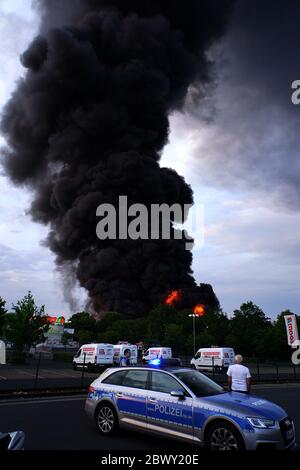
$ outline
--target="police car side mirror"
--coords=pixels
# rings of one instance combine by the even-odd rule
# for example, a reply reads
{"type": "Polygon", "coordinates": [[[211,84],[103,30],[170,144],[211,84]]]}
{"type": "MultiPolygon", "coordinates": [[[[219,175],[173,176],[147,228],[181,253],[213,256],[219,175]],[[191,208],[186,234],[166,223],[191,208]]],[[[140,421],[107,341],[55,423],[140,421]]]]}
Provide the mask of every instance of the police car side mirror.
{"type": "Polygon", "coordinates": [[[181,390],[173,390],[175,391],[171,391],[170,395],[173,397],[175,397],[181,400],[184,400],[185,398],[185,393],[181,390]]]}
{"type": "Polygon", "coordinates": [[[22,431],[15,431],[17,432],[5,433],[1,433],[0,431],[0,451],[3,450],[7,451],[8,450],[23,450],[24,448],[25,433],[22,431]]]}

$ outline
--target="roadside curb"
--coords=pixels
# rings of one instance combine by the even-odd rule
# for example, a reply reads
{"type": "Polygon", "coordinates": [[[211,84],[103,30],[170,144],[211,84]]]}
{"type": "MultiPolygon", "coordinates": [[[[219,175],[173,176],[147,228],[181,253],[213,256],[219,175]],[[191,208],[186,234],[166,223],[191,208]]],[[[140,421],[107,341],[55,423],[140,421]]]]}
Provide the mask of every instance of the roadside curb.
{"type": "Polygon", "coordinates": [[[75,388],[64,388],[49,390],[45,389],[35,390],[13,391],[6,391],[0,392],[0,400],[15,399],[40,398],[43,397],[48,398],[46,397],[65,396],[71,396],[75,395],[86,394],[88,390],[88,387],[81,387],[77,389],[75,388]]]}

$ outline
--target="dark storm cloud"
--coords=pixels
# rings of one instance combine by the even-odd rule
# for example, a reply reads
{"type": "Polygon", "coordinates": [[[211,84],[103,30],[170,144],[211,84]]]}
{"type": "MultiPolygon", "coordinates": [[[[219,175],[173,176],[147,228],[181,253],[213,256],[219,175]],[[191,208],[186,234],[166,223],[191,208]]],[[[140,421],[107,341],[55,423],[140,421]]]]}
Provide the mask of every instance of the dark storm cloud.
{"type": "Polygon", "coordinates": [[[194,136],[196,148],[194,155],[194,168],[203,182],[216,186],[263,192],[266,197],[291,209],[299,209],[300,205],[299,179],[300,175],[300,106],[293,105],[291,101],[291,84],[293,80],[300,79],[300,61],[299,57],[300,43],[300,2],[292,0],[284,1],[254,0],[237,2],[227,33],[219,46],[214,49],[212,55],[216,60],[216,70],[219,83],[208,103],[207,110],[212,111],[210,124],[200,123],[203,111],[203,106],[198,114],[194,107],[189,125],[196,130],[194,136]]]}
{"type": "Polygon", "coordinates": [[[209,83],[210,69],[206,54],[209,47],[223,32],[232,1],[219,2],[210,0],[183,2],[148,0],[95,0],[69,1],[45,0],[38,2],[42,18],[40,33],[21,57],[22,64],[29,69],[25,79],[21,81],[4,111],[1,128],[8,144],[4,157],[4,166],[8,175],[16,184],[28,186],[34,193],[31,214],[34,220],[50,225],[47,244],[56,255],[58,268],[70,279],[70,269],[74,271],[81,286],[87,290],[96,312],[113,309],[135,315],[143,313],[171,288],[193,286],[195,282],[191,273],[192,254],[185,250],[185,240],[139,241],[121,240],[100,242],[96,237],[96,208],[101,202],[117,204],[119,195],[127,195],[129,204],[137,201],[148,206],[152,203],[184,204],[193,202],[192,190],[174,170],[159,167],[159,162],[162,150],[167,141],[169,128],[168,116],[170,112],[183,106],[189,86],[209,83]]]}

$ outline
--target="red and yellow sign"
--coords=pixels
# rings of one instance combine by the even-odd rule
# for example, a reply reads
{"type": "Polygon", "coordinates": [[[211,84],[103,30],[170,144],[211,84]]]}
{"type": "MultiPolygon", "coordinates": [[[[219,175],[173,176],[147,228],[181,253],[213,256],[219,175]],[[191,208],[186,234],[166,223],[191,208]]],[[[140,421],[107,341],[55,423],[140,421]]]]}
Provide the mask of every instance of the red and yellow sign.
{"type": "Polygon", "coordinates": [[[51,324],[60,325],[64,325],[65,323],[65,318],[63,316],[57,317],[48,316],[47,319],[50,323],[51,324]]]}

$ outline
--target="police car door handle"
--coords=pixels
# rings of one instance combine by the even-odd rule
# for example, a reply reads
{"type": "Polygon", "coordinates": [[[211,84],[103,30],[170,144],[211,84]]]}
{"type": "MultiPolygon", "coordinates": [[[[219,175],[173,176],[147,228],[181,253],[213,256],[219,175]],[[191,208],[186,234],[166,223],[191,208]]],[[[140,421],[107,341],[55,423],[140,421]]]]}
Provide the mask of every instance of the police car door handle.
{"type": "Polygon", "coordinates": [[[154,397],[149,397],[149,402],[154,403],[158,402],[157,401],[154,397]]]}
{"type": "Polygon", "coordinates": [[[119,392],[117,394],[116,392],[116,397],[119,398],[123,397],[123,393],[119,392]]]}

